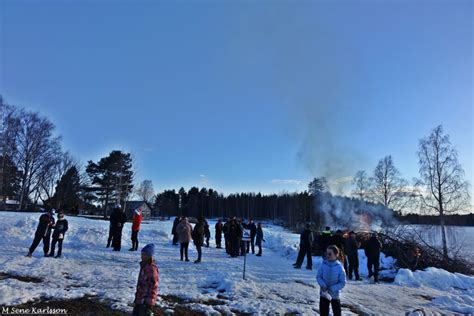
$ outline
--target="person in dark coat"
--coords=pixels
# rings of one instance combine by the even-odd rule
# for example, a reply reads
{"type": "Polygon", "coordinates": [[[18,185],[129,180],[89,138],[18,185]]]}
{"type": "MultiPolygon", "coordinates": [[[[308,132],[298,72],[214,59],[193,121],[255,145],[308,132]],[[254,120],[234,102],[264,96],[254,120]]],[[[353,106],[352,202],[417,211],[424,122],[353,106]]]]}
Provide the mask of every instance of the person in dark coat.
{"type": "Polygon", "coordinates": [[[203,220],[205,231],[204,237],[205,236],[206,247],[209,248],[209,242],[211,234],[210,235],[210,230],[209,225],[206,219],[203,219],[203,220]]]}
{"type": "Polygon", "coordinates": [[[229,233],[230,245],[231,257],[237,257],[239,256],[240,244],[240,240],[242,236],[242,228],[235,218],[233,218],[229,226],[229,233]]]}
{"type": "Polygon", "coordinates": [[[332,237],[332,231],[331,233],[330,227],[326,227],[324,231],[321,232],[320,241],[320,243],[319,244],[321,253],[323,253],[323,257],[324,259],[324,255],[328,246],[331,245],[332,237]]]}
{"type": "Polygon", "coordinates": [[[172,230],[173,239],[172,243],[173,245],[177,245],[178,243],[178,238],[179,240],[178,234],[176,230],[177,226],[180,222],[181,221],[181,217],[179,216],[177,217],[176,217],[173,223],[172,230]]]}
{"type": "Polygon", "coordinates": [[[127,219],[125,212],[123,212],[120,206],[121,205],[117,205],[112,212],[110,216],[110,222],[113,227],[114,235],[113,234],[112,246],[114,251],[120,251],[121,249],[122,230],[125,223],[126,223],[127,219]]]}
{"type": "Polygon", "coordinates": [[[307,259],[307,262],[306,269],[311,270],[312,270],[312,252],[313,234],[311,230],[310,224],[306,224],[305,227],[303,231],[300,235],[300,248],[297,259],[296,263],[293,265],[295,269],[300,269],[306,255],[307,259]]]}
{"type": "Polygon", "coordinates": [[[374,282],[378,283],[378,276],[380,260],[380,253],[382,248],[382,244],[377,237],[376,233],[373,233],[369,239],[366,244],[366,249],[368,264],[368,278],[374,276],[374,282]]]}
{"type": "Polygon", "coordinates": [[[225,249],[227,254],[231,255],[231,244],[229,235],[230,229],[231,220],[232,219],[228,218],[222,229],[224,237],[225,249]]]}
{"type": "Polygon", "coordinates": [[[193,262],[195,263],[199,263],[201,262],[202,252],[202,247],[204,243],[205,227],[204,218],[202,217],[198,217],[198,222],[195,226],[192,233],[192,237],[198,253],[198,258],[193,262]]]}
{"type": "Polygon", "coordinates": [[[54,230],[52,235],[52,239],[51,250],[49,256],[53,258],[55,250],[56,243],[58,243],[58,249],[57,256],[54,258],[60,258],[62,253],[62,246],[66,231],[68,230],[68,222],[64,217],[64,212],[60,211],[58,215],[58,221],[56,222],[54,226],[54,230]]]}
{"type": "Polygon", "coordinates": [[[353,280],[352,279],[353,272],[355,274],[355,278],[357,281],[361,280],[359,274],[359,268],[358,249],[360,245],[360,244],[356,239],[356,233],[353,231],[350,232],[350,237],[346,240],[345,247],[346,253],[348,260],[349,268],[348,266],[349,274],[349,280],[353,280]]]}
{"type": "Polygon", "coordinates": [[[257,227],[251,218],[249,222],[247,225],[247,229],[251,230],[250,231],[250,241],[247,241],[246,244],[246,251],[248,254],[250,250],[250,246],[251,246],[252,254],[255,254],[255,248],[254,250],[256,234],[257,230],[257,227]]]}
{"type": "Polygon", "coordinates": [[[216,244],[216,248],[222,248],[221,245],[222,236],[223,226],[221,219],[219,219],[215,226],[215,234],[216,244]]]}
{"type": "Polygon", "coordinates": [[[263,232],[261,223],[258,223],[256,231],[256,244],[259,249],[259,250],[256,256],[262,256],[262,242],[265,242],[264,235],[263,237],[263,232]]]}
{"type": "Polygon", "coordinates": [[[44,256],[47,258],[50,245],[50,240],[52,228],[55,222],[54,215],[54,208],[50,211],[45,213],[40,216],[38,225],[36,230],[34,239],[30,247],[28,252],[27,257],[31,257],[33,252],[39,244],[42,239],[43,241],[43,246],[44,256]]]}

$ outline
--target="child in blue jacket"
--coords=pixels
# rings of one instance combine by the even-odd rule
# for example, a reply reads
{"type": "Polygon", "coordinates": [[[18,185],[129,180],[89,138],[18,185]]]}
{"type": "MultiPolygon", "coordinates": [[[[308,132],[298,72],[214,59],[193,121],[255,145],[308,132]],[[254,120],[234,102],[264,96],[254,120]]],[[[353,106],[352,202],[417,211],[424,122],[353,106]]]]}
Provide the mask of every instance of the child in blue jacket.
{"type": "Polygon", "coordinates": [[[321,265],[317,274],[317,281],[320,287],[320,315],[322,316],[329,315],[329,306],[332,305],[333,315],[338,316],[342,314],[340,301],[339,297],[339,293],[343,288],[345,286],[346,278],[345,272],[342,263],[337,259],[340,257],[341,251],[334,245],[330,245],[326,251],[326,258],[321,265]]]}

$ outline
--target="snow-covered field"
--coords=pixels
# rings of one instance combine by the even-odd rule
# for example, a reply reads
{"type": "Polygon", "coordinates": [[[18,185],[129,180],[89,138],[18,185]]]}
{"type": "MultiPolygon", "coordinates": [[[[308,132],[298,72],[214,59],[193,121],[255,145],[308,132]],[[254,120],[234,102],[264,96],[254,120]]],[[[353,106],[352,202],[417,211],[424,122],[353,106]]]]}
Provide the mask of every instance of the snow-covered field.
{"type": "MultiPolygon", "coordinates": [[[[267,225],[264,229],[265,240],[263,257],[247,256],[247,279],[242,280],[243,258],[229,258],[223,249],[216,249],[212,236],[211,247],[203,249],[203,262],[197,265],[179,261],[179,247],[172,246],[170,239],[172,221],[149,221],[143,223],[139,237],[141,246],[153,241],[157,247],[157,263],[160,272],[159,299],[157,304],[165,306],[169,303],[166,297],[177,297],[187,302],[188,307],[196,311],[211,314],[229,314],[239,312],[266,314],[298,313],[308,315],[318,314],[319,290],[315,277],[321,259],[314,257],[314,271],[293,269],[299,237],[277,226],[267,225]]],[[[128,252],[130,245],[130,223],[125,226],[121,252],[117,253],[105,248],[109,222],[75,217],[68,217],[70,229],[66,234],[62,259],[46,258],[42,257],[42,243],[31,258],[25,257],[35,231],[39,213],[12,213],[0,212],[2,227],[0,231],[0,272],[15,275],[42,278],[42,283],[32,283],[10,278],[0,280],[0,305],[14,305],[48,298],[65,299],[82,297],[86,295],[95,296],[115,308],[130,312],[139,268],[140,252],[128,252]]],[[[420,314],[474,313],[474,278],[433,268],[413,273],[407,270],[394,271],[393,258],[382,258],[385,276],[395,276],[395,282],[374,284],[366,280],[362,282],[348,281],[341,296],[344,314],[363,313],[371,314],[398,315],[416,311],[420,314]]],[[[359,251],[362,278],[367,276],[365,255],[359,251]]],[[[194,247],[190,246],[190,259],[196,258],[194,247]]]]}

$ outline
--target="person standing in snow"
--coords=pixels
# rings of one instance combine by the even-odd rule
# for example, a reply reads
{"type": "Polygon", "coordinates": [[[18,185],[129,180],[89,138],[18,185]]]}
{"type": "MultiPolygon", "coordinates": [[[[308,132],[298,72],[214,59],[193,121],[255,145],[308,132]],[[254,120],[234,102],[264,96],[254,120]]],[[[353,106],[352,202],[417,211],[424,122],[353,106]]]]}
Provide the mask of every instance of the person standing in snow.
{"type": "Polygon", "coordinates": [[[349,235],[351,236],[346,240],[345,247],[346,252],[348,260],[349,268],[348,266],[349,274],[349,280],[352,280],[352,276],[354,271],[356,281],[360,281],[359,270],[358,247],[359,249],[360,244],[356,239],[356,233],[352,230],[349,235]]]}
{"type": "Polygon", "coordinates": [[[264,235],[263,237],[263,232],[261,223],[258,223],[256,231],[256,244],[259,249],[259,250],[256,256],[262,256],[262,242],[265,242],[264,235]]]}
{"type": "Polygon", "coordinates": [[[153,315],[151,308],[155,305],[158,293],[159,277],[159,271],[157,266],[153,257],[154,256],[155,246],[154,244],[148,244],[141,250],[141,257],[140,268],[134,302],[133,316],[149,316],[153,315]]]}
{"type": "Polygon", "coordinates": [[[31,257],[34,251],[39,244],[42,239],[43,241],[43,246],[44,256],[47,257],[49,252],[51,232],[55,222],[54,215],[54,208],[48,212],[46,212],[40,216],[38,225],[36,230],[34,239],[30,247],[28,252],[27,257],[31,257]]]}
{"type": "Polygon", "coordinates": [[[202,247],[204,243],[205,227],[204,218],[202,217],[198,217],[198,222],[195,226],[192,233],[192,237],[198,253],[198,258],[193,262],[195,263],[199,263],[201,262],[202,252],[202,247]]]}
{"type": "Polygon", "coordinates": [[[307,262],[306,269],[311,270],[312,270],[312,249],[313,235],[311,229],[310,223],[306,223],[304,231],[300,234],[300,247],[296,263],[294,264],[293,265],[295,269],[300,269],[306,255],[307,258],[307,262]]]}
{"type": "Polygon", "coordinates": [[[239,256],[240,246],[240,240],[242,236],[242,229],[240,225],[238,223],[235,217],[231,220],[229,227],[230,251],[231,257],[237,257],[239,256]]]}
{"type": "Polygon", "coordinates": [[[173,245],[177,245],[178,241],[179,237],[178,239],[177,227],[181,221],[182,220],[181,216],[177,216],[179,217],[176,217],[173,223],[172,230],[173,239],[172,243],[173,245]]]}
{"type": "Polygon", "coordinates": [[[57,256],[54,258],[60,258],[62,254],[62,246],[66,231],[68,230],[68,222],[64,217],[64,212],[60,211],[58,215],[58,220],[55,224],[54,227],[54,231],[52,235],[52,237],[51,250],[49,255],[50,257],[54,257],[54,255],[56,243],[58,243],[58,249],[57,256]]]}
{"type": "Polygon", "coordinates": [[[222,234],[223,226],[222,221],[223,220],[219,219],[215,226],[215,232],[216,248],[222,248],[221,245],[222,238],[222,234]]]}
{"type": "Polygon", "coordinates": [[[247,241],[246,244],[246,251],[248,254],[250,250],[250,246],[251,246],[252,254],[255,254],[255,250],[254,248],[255,244],[255,240],[257,229],[257,227],[251,218],[249,222],[247,225],[247,229],[251,230],[250,231],[250,241],[247,241]]]}
{"type": "Polygon", "coordinates": [[[378,276],[380,260],[380,253],[382,248],[382,244],[378,238],[376,233],[372,233],[370,238],[366,244],[366,251],[368,263],[368,277],[370,278],[374,275],[374,282],[377,283],[378,281],[378,276]]]}
{"type": "Polygon", "coordinates": [[[135,210],[133,219],[132,228],[131,238],[132,242],[132,248],[128,249],[131,251],[137,251],[139,243],[138,238],[138,234],[140,229],[140,225],[142,221],[143,217],[142,214],[141,209],[136,209],[138,210],[135,210]]]}
{"type": "Polygon", "coordinates": [[[230,255],[231,255],[230,237],[229,236],[231,220],[229,217],[226,221],[222,228],[222,230],[224,237],[225,249],[227,254],[230,255]]]}
{"type": "Polygon", "coordinates": [[[316,279],[320,287],[320,300],[319,307],[321,316],[328,316],[329,314],[330,304],[332,307],[333,316],[338,316],[342,315],[341,306],[339,295],[341,290],[344,288],[346,281],[345,273],[342,265],[339,259],[341,255],[340,251],[334,244],[327,247],[325,259],[318,270],[316,279]]]}
{"type": "Polygon", "coordinates": [[[181,261],[183,261],[183,254],[185,257],[185,261],[189,261],[188,256],[188,252],[189,242],[191,241],[192,227],[186,217],[184,217],[178,225],[177,224],[176,230],[180,244],[180,251],[181,261]]]}
{"type": "Polygon", "coordinates": [[[113,229],[114,234],[113,235],[112,243],[113,251],[120,251],[121,249],[122,229],[127,220],[127,216],[126,216],[125,212],[123,212],[120,205],[117,205],[112,212],[110,216],[110,220],[111,224],[114,228],[113,229]]]}

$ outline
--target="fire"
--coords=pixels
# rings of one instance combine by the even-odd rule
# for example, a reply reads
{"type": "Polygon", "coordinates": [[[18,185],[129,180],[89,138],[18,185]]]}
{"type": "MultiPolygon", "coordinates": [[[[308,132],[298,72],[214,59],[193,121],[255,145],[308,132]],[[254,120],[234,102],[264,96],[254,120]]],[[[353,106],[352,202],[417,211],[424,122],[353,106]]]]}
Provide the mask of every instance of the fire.
{"type": "Polygon", "coordinates": [[[359,215],[359,219],[360,227],[362,230],[370,231],[370,228],[373,222],[373,221],[372,217],[368,214],[366,213],[362,213],[364,214],[359,215]]]}

